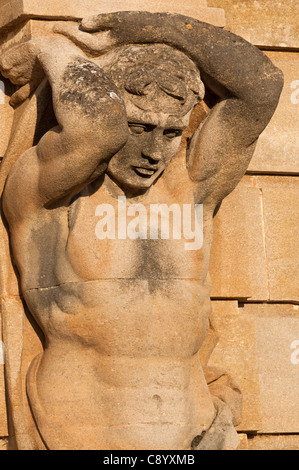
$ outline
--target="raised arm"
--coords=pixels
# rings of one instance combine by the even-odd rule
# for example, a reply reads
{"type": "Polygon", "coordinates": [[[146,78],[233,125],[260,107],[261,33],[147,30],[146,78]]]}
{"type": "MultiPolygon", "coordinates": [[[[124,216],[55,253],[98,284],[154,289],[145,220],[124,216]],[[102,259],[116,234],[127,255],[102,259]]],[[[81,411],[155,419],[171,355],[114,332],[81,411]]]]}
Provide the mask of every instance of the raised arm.
{"type": "Polygon", "coordinates": [[[241,38],[229,32],[191,18],[173,14],[161,13],[154,14],[142,12],[122,12],[113,14],[93,16],[82,21],[81,30],[91,33],[98,31],[110,31],[110,41],[117,45],[128,43],[164,43],[180,49],[194,61],[201,72],[204,83],[220,97],[219,102],[212,110],[203,124],[193,137],[188,154],[188,166],[191,178],[199,183],[200,195],[211,199],[217,203],[234,188],[245,172],[253,154],[258,137],[268,124],[276,108],[283,85],[282,74],[260,50],[241,38]]]}
{"type": "MultiPolygon", "coordinates": [[[[20,194],[25,185],[37,189],[33,197],[39,206],[49,206],[65,196],[74,194],[105,171],[110,159],[126,142],[128,135],[128,128],[125,107],[116,87],[107,77],[101,68],[88,59],[66,39],[58,37],[32,39],[25,47],[32,71],[38,67],[44,71],[51,85],[54,110],[58,125],[43,136],[38,145],[21,156],[9,175],[5,191],[6,206],[13,206],[20,203],[20,194]]],[[[20,51],[14,50],[2,62],[2,68],[8,77],[13,73],[13,64],[20,51]]],[[[30,72],[26,80],[30,79],[30,72]]]]}

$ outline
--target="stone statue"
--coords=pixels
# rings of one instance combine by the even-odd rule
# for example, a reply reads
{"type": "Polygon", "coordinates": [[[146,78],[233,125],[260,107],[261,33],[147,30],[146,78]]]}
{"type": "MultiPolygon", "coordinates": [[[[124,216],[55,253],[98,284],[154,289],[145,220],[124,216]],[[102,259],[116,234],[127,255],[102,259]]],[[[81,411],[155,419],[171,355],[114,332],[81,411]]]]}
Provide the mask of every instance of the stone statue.
{"type": "Polygon", "coordinates": [[[0,72],[20,87],[12,99],[13,104],[26,108],[15,128],[2,170],[4,223],[9,233],[12,261],[5,274],[7,283],[14,273],[20,284],[20,300],[7,290],[7,305],[2,306],[8,351],[7,382],[11,448],[26,449],[166,449],[173,450],[234,449],[239,445],[234,425],[238,424],[240,392],[231,379],[201,363],[199,354],[209,330],[210,290],[208,271],[214,213],[222,199],[234,189],[247,169],[259,136],[270,120],[276,108],[283,84],[282,74],[262,52],[241,38],[214,26],[178,14],[135,12],[121,12],[84,19],[81,24],[70,22],[54,23],[52,34],[21,43],[7,50],[1,58],[0,72]],[[200,219],[204,237],[191,243],[187,235],[200,219]],[[18,327],[25,339],[17,352],[10,349],[9,336],[17,337],[18,327]],[[181,237],[182,208],[192,221],[181,237]],[[199,125],[204,98],[208,112],[199,125]],[[154,215],[161,223],[153,228],[154,215]],[[26,334],[35,339],[26,343],[26,334]]]}

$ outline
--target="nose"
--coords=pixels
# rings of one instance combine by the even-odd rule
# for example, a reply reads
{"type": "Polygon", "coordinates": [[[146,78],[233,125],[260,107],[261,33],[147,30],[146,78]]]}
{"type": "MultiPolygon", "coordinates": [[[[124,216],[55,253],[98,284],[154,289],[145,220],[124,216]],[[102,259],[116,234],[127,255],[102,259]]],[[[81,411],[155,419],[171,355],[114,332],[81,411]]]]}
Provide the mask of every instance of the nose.
{"type": "Polygon", "coordinates": [[[162,160],[163,156],[163,144],[162,139],[161,139],[157,136],[152,135],[150,139],[146,142],[143,148],[143,156],[153,163],[157,163],[162,160]]]}

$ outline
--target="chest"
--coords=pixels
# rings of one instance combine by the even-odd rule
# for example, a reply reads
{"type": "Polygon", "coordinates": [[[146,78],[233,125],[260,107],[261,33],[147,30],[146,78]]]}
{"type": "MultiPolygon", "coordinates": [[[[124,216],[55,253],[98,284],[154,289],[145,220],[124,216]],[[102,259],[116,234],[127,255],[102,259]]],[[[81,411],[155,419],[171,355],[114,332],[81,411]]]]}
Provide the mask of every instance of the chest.
{"type": "Polygon", "coordinates": [[[136,201],[129,200],[123,196],[113,197],[102,190],[86,197],[79,197],[72,206],[69,215],[69,233],[66,249],[68,259],[77,275],[86,280],[105,279],[204,279],[207,269],[208,256],[204,238],[203,208],[187,198],[178,202],[174,197],[152,193],[150,198],[136,201]]]}

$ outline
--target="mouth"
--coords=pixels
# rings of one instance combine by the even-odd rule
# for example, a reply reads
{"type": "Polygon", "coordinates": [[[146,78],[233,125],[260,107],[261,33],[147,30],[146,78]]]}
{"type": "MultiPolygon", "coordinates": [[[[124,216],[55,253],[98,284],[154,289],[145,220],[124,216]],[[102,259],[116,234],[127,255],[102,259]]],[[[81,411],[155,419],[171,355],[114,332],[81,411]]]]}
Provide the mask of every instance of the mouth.
{"type": "Polygon", "coordinates": [[[149,178],[153,176],[158,170],[157,168],[150,168],[138,167],[134,167],[134,171],[140,176],[142,177],[149,178]]]}

